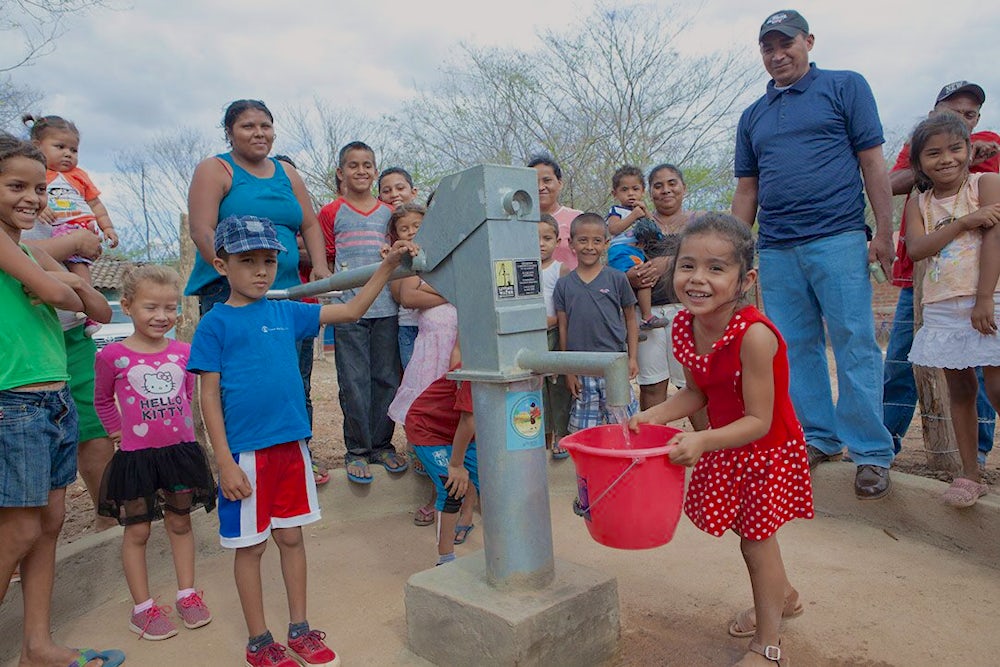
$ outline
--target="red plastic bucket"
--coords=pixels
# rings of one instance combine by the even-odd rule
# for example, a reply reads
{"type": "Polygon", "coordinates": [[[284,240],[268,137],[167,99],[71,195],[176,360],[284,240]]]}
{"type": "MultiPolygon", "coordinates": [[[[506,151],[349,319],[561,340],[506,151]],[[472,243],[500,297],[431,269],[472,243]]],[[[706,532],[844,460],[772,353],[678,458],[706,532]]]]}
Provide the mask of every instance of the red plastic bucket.
{"type": "Polygon", "coordinates": [[[681,514],[684,492],[684,467],[669,462],[667,442],[680,430],[669,426],[642,424],[638,433],[630,432],[630,448],[626,448],[622,425],[613,424],[588,428],[566,436],[560,442],[570,453],[577,469],[578,495],[574,510],[584,518],[592,538],[602,545],[622,549],[644,549],[662,546],[672,539],[681,514]]]}

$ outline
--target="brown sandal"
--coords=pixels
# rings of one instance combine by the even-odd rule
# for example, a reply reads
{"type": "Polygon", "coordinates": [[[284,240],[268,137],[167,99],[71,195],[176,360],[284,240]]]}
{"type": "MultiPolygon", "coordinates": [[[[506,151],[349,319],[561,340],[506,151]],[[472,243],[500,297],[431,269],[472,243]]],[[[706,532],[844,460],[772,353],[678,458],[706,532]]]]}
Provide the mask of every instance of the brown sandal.
{"type": "MultiPolygon", "coordinates": [[[[752,637],[756,632],[756,626],[755,609],[751,607],[738,613],[730,625],[728,631],[731,636],[736,637],[752,637]]],[[[798,591],[794,591],[786,598],[782,612],[782,619],[788,619],[796,617],[800,615],[804,612],[804,608],[799,598],[798,591]]]]}

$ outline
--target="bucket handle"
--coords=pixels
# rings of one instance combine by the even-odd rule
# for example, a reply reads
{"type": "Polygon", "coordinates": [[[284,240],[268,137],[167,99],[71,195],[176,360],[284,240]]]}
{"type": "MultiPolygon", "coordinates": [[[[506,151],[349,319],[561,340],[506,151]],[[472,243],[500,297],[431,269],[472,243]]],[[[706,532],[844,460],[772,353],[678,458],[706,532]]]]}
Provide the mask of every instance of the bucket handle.
{"type": "Polygon", "coordinates": [[[579,516],[583,517],[593,509],[618,482],[622,480],[631,469],[643,461],[645,459],[636,457],[632,459],[632,463],[603,491],[586,507],[582,505],[579,498],[574,499],[573,504],[574,513],[579,516]]]}

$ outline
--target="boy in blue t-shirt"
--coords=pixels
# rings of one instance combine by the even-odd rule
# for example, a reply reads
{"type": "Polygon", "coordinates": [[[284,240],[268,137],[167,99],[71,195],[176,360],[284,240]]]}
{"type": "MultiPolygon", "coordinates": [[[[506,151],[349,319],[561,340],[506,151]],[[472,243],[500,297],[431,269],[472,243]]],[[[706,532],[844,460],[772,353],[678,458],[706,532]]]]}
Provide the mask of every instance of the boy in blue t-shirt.
{"type": "MultiPolygon", "coordinates": [[[[638,374],[637,352],[638,342],[638,329],[635,313],[636,297],[624,273],[601,264],[601,260],[608,243],[607,229],[604,220],[595,213],[583,213],[572,221],[570,244],[578,259],[578,267],[557,281],[553,297],[559,329],[560,349],[565,351],[628,352],[630,379],[638,374]]],[[[569,431],[574,432],[593,426],[618,421],[607,409],[604,377],[580,376],[566,374],[566,385],[574,398],[569,420],[569,431]]],[[[626,410],[629,417],[635,413],[639,405],[633,395],[626,410]]]]}
{"type": "Polygon", "coordinates": [[[321,518],[306,439],[312,436],[298,364],[296,341],[317,335],[320,324],[352,321],[362,316],[382,289],[404,254],[417,252],[411,243],[399,241],[388,251],[380,267],[348,303],[327,305],[267,300],[265,296],[275,280],[278,253],[286,250],[278,240],[273,224],[267,219],[234,216],[222,220],[216,230],[214,267],[228,279],[232,290],[228,300],[209,311],[201,320],[194,337],[187,369],[200,375],[201,403],[204,419],[218,465],[220,534],[222,546],[236,549],[234,575],[249,634],[246,663],[252,667],[292,667],[298,663],[285,655],[286,648],[274,640],[266,625],[260,582],[260,563],[269,536],[273,536],[279,550],[286,586],[290,618],[287,650],[308,665],[339,665],[339,657],[323,643],[324,633],[310,629],[306,617],[305,577],[306,559],[301,527],[321,518]]]}

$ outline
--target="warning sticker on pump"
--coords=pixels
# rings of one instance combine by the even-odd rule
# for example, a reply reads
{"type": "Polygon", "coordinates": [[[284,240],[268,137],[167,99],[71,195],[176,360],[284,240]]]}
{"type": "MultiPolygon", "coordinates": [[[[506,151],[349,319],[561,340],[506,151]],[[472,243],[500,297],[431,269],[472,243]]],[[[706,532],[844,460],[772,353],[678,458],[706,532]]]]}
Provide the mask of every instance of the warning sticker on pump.
{"type": "Polygon", "coordinates": [[[496,291],[496,295],[498,299],[516,298],[515,285],[514,260],[498,260],[494,262],[494,270],[496,291]]]}
{"type": "Polygon", "coordinates": [[[518,260],[516,263],[516,274],[517,292],[518,296],[536,296],[541,294],[540,271],[538,260],[518,260]]]}

